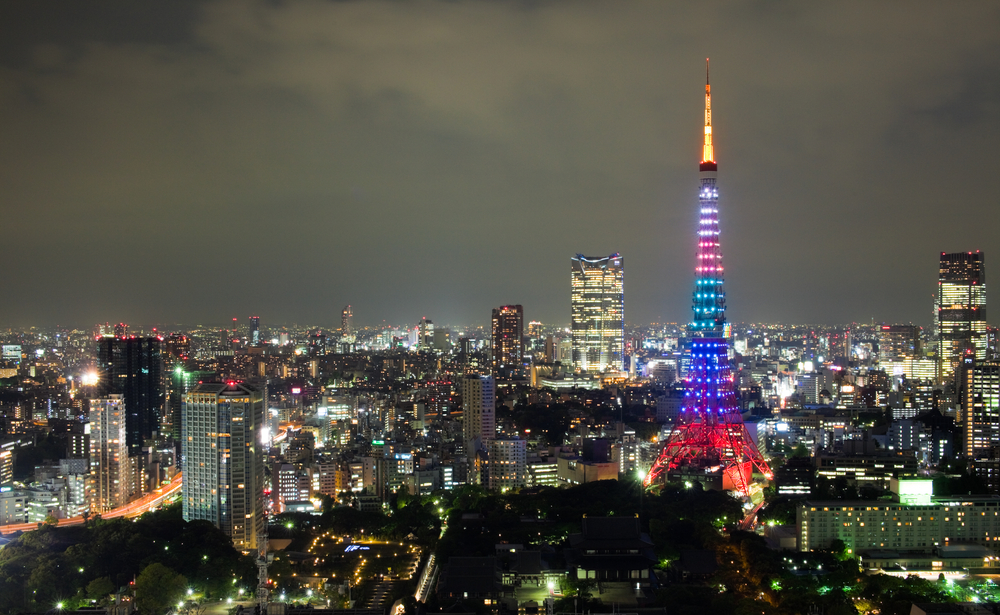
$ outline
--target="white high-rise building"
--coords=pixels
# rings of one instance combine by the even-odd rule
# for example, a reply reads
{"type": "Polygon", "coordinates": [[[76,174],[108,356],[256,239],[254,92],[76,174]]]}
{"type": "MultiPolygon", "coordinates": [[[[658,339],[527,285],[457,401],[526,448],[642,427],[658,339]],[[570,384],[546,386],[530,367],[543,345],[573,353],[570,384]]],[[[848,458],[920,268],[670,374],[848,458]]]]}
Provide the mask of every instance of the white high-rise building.
{"type": "Polygon", "coordinates": [[[470,456],[474,455],[476,450],[485,450],[487,442],[494,439],[496,434],[495,413],[495,382],[493,376],[467,375],[462,380],[463,418],[463,438],[466,449],[466,454],[470,456]]]}
{"type": "Polygon", "coordinates": [[[616,253],[606,257],[589,257],[578,255],[571,259],[571,301],[572,353],[573,366],[576,371],[592,372],[619,371],[623,370],[624,342],[624,327],[623,258],[616,253]]]}
{"type": "Polygon", "coordinates": [[[122,395],[113,394],[103,398],[89,400],[90,448],[90,500],[92,513],[103,513],[122,506],[127,503],[131,491],[130,486],[132,482],[130,475],[131,464],[128,454],[125,409],[125,403],[122,395]]]}
{"type": "Polygon", "coordinates": [[[248,551],[257,549],[257,537],[262,533],[264,525],[263,491],[264,475],[262,434],[264,423],[264,394],[256,388],[239,382],[200,384],[184,396],[182,410],[183,516],[186,521],[207,520],[230,536],[236,549],[248,551]]]}
{"type": "Polygon", "coordinates": [[[504,492],[525,487],[527,478],[526,457],[526,441],[518,439],[503,440],[491,440],[488,444],[488,485],[490,489],[504,492]]]}

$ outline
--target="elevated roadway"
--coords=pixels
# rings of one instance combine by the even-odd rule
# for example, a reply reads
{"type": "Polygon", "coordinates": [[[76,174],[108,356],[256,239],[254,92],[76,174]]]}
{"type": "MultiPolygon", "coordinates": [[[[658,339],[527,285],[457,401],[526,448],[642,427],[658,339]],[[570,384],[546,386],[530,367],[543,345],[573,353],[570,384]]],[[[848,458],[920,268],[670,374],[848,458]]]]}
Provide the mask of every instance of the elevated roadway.
{"type": "MultiPolygon", "coordinates": [[[[102,519],[116,518],[118,517],[133,518],[161,507],[166,500],[179,493],[182,485],[182,473],[178,472],[169,483],[123,506],[100,515],[102,519]]],[[[0,534],[9,534],[17,532],[30,531],[38,528],[38,523],[23,523],[17,524],[0,525],[0,534]]],[[[67,519],[59,519],[58,526],[70,526],[84,524],[82,515],[67,519]]]]}

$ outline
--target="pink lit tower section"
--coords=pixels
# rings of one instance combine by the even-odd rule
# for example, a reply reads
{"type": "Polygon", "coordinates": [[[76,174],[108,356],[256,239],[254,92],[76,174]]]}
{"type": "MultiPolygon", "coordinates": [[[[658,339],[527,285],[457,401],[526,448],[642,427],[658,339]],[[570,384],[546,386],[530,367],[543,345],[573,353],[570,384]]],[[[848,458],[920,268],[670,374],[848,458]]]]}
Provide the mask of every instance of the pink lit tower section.
{"type": "Polygon", "coordinates": [[[725,315],[724,279],[719,234],[717,171],[713,145],[710,84],[706,77],[704,143],[700,172],[700,212],[695,286],[693,294],[693,321],[690,325],[690,368],[685,379],[685,399],[679,419],[658,458],[644,480],[645,486],[665,481],[668,473],[675,471],[688,474],[722,471],[724,487],[750,497],[753,468],[769,479],[772,474],[744,425],[735,394],[734,379],[729,362],[729,330],[725,315]]]}

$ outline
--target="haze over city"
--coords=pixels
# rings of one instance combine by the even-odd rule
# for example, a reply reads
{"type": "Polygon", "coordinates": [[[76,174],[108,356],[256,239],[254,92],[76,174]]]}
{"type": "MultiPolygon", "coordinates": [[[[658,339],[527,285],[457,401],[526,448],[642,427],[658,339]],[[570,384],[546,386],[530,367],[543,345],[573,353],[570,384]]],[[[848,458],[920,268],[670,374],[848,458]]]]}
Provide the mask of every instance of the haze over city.
{"type": "Polygon", "coordinates": [[[352,303],[359,324],[414,323],[424,315],[439,322],[485,323],[492,305],[521,303],[529,320],[569,322],[569,257],[620,252],[626,260],[626,320],[631,323],[689,320],[698,157],[705,58],[711,56],[722,232],[731,321],[930,323],[938,253],[978,249],[998,255],[1000,94],[998,6],[994,3],[894,3],[416,2],[219,2],[140,4],[6,3],[0,10],[0,188],[8,232],[3,325],[89,325],[103,321],[214,323],[255,312],[271,322],[335,323],[341,306],[352,303]]]}

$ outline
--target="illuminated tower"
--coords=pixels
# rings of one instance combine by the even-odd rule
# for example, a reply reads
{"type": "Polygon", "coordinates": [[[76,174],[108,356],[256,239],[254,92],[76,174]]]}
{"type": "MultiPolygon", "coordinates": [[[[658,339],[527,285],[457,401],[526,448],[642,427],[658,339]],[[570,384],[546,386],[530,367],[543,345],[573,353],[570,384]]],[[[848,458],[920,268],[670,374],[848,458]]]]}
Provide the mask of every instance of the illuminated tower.
{"type": "Polygon", "coordinates": [[[719,237],[717,175],[712,136],[710,86],[706,79],[704,142],[703,156],[700,165],[700,213],[695,287],[693,294],[693,320],[689,327],[692,338],[690,343],[691,366],[685,380],[685,397],[678,421],[663,450],[644,480],[646,485],[665,478],[665,474],[671,470],[689,468],[698,472],[717,466],[724,472],[724,486],[748,496],[753,467],[770,479],[771,471],[744,426],[736,398],[732,372],[729,363],[729,328],[725,316],[725,298],[719,237]]]}
{"type": "Polygon", "coordinates": [[[621,371],[623,367],[624,294],[623,289],[624,265],[620,254],[616,253],[606,257],[589,257],[579,254],[571,260],[571,291],[572,360],[575,371],[591,372],[621,371]]]}

